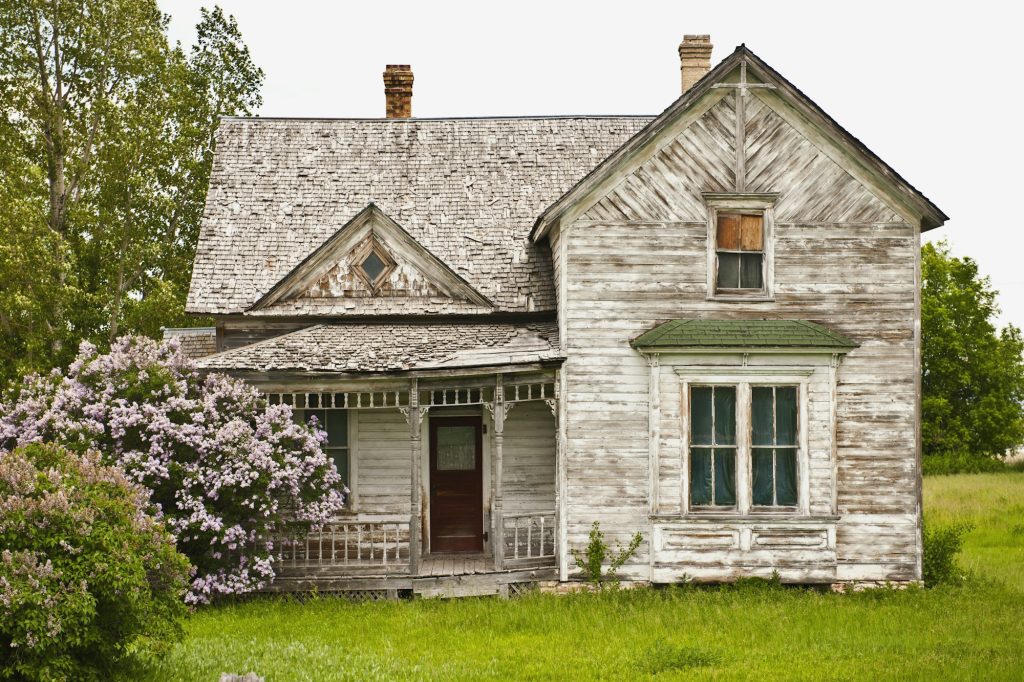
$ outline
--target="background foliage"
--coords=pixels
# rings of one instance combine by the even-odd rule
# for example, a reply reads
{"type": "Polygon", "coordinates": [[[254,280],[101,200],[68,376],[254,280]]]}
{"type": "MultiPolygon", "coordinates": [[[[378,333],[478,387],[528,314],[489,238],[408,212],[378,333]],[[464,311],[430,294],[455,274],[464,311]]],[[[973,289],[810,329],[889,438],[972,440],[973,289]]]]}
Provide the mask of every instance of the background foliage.
{"type": "Polygon", "coordinates": [[[993,322],[997,313],[996,293],[988,278],[980,275],[973,259],[953,257],[946,242],[923,245],[922,256],[922,442],[926,471],[941,473],[990,470],[1001,465],[997,459],[1024,442],[1024,361],[1022,357],[1024,346],[1020,330],[1010,324],[998,332],[993,322]]]}
{"type": "Polygon", "coordinates": [[[0,279],[1,385],[24,373],[67,365],[83,338],[104,349],[122,333],[158,334],[160,327],[188,323],[184,308],[208,181],[219,115],[249,114],[261,105],[262,71],[254,64],[234,19],[217,7],[202,10],[197,42],[189,51],[167,42],[167,21],[153,0],[14,0],[0,3],[0,279]]]}
{"type": "Polygon", "coordinates": [[[321,450],[326,433],[293,422],[289,405],[268,406],[256,390],[240,380],[216,374],[201,376],[176,344],[161,344],[144,337],[123,337],[104,355],[87,342],[65,375],[59,371],[27,377],[16,400],[0,404],[0,462],[6,450],[34,442],[55,442],[77,451],[100,450],[109,464],[116,464],[134,481],[148,488],[150,499],[176,537],[178,549],[189,557],[196,570],[187,600],[194,603],[256,589],[273,578],[272,538],[286,529],[299,531],[326,520],[342,507],[344,490],[333,462],[321,450]]]}
{"type": "Polygon", "coordinates": [[[147,492],[115,468],[102,465],[97,451],[78,454],[53,445],[32,444],[0,456],[0,678],[21,680],[98,679],[109,676],[130,645],[140,637],[162,638],[179,633],[189,566],[186,558],[178,553],[166,528],[147,514],[147,492]]]}

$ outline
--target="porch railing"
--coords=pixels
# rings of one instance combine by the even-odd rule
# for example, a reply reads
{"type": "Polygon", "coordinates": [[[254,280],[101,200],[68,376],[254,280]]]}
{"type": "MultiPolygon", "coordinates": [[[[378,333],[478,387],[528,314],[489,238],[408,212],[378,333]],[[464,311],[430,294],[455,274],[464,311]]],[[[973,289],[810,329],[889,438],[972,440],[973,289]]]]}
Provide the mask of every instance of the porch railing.
{"type": "Polygon", "coordinates": [[[410,523],[406,521],[376,521],[372,522],[331,522],[303,537],[279,539],[275,548],[280,568],[327,569],[336,567],[350,569],[386,569],[397,571],[408,568],[410,547],[410,523]]]}
{"type": "Polygon", "coordinates": [[[525,562],[554,559],[556,551],[555,511],[508,514],[503,514],[504,556],[506,563],[525,562]]]}

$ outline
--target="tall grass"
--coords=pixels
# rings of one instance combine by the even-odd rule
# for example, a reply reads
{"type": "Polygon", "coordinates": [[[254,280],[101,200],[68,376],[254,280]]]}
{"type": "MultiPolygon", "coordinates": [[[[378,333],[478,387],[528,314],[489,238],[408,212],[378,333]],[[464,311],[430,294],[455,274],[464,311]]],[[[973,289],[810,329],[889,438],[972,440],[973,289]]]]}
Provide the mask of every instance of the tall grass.
{"type": "Polygon", "coordinates": [[[271,682],[295,680],[559,680],[615,679],[928,680],[1021,679],[1024,674],[1024,579],[1023,532],[1024,475],[1002,474],[926,479],[926,512],[930,523],[973,522],[962,563],[981,576],[961,586],[941,586],[934,589],[882,590],[842,595],[754,582],[725,588],[680,587],[558,597],[538,595],[511,601],[480,599],[352,604],[331,597],[305,601],[270,599],[198,611],[188,621],[185,641],[124,675],[134,680],[216,680],[221,672],[257,672],[271,682]]]}

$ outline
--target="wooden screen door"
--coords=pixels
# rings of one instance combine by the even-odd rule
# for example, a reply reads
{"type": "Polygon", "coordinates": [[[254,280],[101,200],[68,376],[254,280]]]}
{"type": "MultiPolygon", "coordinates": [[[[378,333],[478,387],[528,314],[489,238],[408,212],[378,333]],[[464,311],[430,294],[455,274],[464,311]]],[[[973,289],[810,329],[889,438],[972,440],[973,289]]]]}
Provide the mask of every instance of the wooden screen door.
{"type": "Polygon", "coordinates": [[[431,552],[478,552],[483,550],[483,518],[482,421],[480,416],[450,417],[432,417],[430,421],[430,538],[431,552]]]}

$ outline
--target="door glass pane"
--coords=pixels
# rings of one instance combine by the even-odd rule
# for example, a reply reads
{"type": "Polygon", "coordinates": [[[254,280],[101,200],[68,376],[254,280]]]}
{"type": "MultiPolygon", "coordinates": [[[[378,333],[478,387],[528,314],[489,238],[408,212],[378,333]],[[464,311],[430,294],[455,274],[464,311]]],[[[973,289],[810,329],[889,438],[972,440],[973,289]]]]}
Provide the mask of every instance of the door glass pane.
{"type": "Polygon", "coordinates": [[[732,445],[736,443],[735,433],[736,429],[735,420],[736,388],[719,386],[714,388],[714,406],[715,410],[714,419],[715,445],[732,445]]]}
{"type": "Polygon", "coordinates": [[[776,387],[776,443],[782,445],[796,445],[797,420],[796,391],[795,386],[776,387]]]}
{"type": "Polygon", "coordinates": [[[797,502],[796,477],[796,452],[792,449],[781,449],[776,451],[776,498],[777,504],[787,506],[795,506],[797,502]]]}
{"type": "Polygon", "coordinates": [[[440,471],[468,471],[476,469],[476,428],[472,426],[438,426],[436,433],[437,442],[436,447],[437,456],[436,461],[436,469],[440,471]]]}
{"type": "Polygon", "coordinates": [[[735,451],[731,449],[715,449],[714,456],[715,477],[714,484],[714,505],[730,506],[736,504],[735,485],[735,451]]]}
{"type": "Polygon", "coordinates": [[[712,445],[712,387],[692,387],[691,392],[691,405],[690,409],[691,419],[691,443],[701,445],[712,445]]]}
{"type": "Polygon", "coordinates": [[[764,448],[754,448],[752,456],[752,503],[757,506],[767,506],[773,504],[773,473],[772,450],[764,448]]]}
{"type": "Polygon", "coordinates": [[[773,387],[752,387],[752,445],[774,445],[773,420],[773,387]]]}
{"type": "Polygon", "coordinates": [[[763,260],[761,252],[752,254],[743,254],[739,257],[741,261],[740,266],[740,288],[746,288],[759,289],[763,287],[762,278],[762,264],[763,260]]]}
{"type": "Polygon", "coordinates": [[[697,506],[711,504],[712,469],[711,464],[711,449],[691,449],[690,490],[690,496],[691,504],[697,506]]]}
{"type": "Polygon", "coordinates": [[[732,253],[724,253],[720,252],[718,255],[718,271],[717,288],[738,288],[740,280],[740,254],[732,253]]]}

